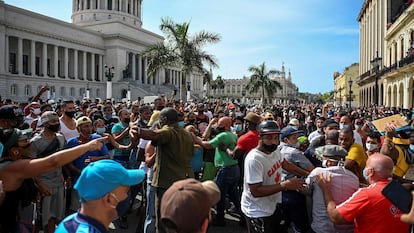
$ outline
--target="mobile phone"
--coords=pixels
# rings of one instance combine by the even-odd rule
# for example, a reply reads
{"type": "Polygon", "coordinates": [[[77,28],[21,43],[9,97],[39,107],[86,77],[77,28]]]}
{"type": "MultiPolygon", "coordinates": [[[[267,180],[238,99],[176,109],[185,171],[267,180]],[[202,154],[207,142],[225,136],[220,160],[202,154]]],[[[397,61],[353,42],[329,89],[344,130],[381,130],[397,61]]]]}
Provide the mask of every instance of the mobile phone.
{"type": "Polygon", "coordinates": [[[382,191],[382,194],[390,201],[399,209],[403,212],[406,213],[410,212],[411,207],[412,203],[412,195],[410,191],[403,186],[398,181],[393,179],[393,180],[386,185],[382,191]]]}

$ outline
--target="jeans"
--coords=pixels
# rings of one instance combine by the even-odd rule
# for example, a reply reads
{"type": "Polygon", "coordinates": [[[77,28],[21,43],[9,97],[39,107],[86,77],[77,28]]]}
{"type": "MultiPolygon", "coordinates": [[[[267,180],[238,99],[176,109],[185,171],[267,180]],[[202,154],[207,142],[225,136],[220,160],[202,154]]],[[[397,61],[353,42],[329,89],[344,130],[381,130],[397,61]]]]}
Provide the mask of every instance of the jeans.
{"type": "Polygon", "coordinates": [[[155,223],[156,216],[155,215],[155,186],[154,188],[151,184],[147,184],[147,200],[146,217],[144,225],[144,233],[154,233],[156,232],[155,223]]]}
{"type": "Polygon", "coordinates": [[[217,220],[224,220],[225,205],[226,196],[228,193],[230,198],[236,206],[236,210],[240,212],[241,208],[240,207],[240,196],[237,187],[240,176],[240,170],[237,164],[225,167],[219,168],[216,177],[215,181],[220,190],[221,194],[221,198],[217,206],[217,220]]]}

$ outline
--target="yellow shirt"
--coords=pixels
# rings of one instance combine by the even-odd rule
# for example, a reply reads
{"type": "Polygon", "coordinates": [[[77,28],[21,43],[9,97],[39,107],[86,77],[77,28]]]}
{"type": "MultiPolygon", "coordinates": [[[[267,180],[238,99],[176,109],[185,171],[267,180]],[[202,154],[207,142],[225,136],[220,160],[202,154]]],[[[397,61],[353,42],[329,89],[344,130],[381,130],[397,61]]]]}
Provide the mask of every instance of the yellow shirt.
{"type": "Polygon", "coordinates": [[[360,181],[360,182],[364,183],[365,181],[362,172],[366,164],[367,158],[367,156],[363,147],[359,144],[354,143],[350,148],[346,157],[346,159],[352,160],[357,163],[358,166],[355,166],[352,170],[358,177],[360,181]]]}

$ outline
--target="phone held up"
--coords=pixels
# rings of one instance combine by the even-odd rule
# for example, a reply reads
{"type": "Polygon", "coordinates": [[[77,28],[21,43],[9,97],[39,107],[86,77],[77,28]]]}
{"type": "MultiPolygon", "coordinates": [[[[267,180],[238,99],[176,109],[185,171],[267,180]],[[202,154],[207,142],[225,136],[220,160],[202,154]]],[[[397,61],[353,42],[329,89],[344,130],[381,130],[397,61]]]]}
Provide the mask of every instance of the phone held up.
{"type": "Polygon", "coordinates": [[[411,207],[412,203],[412,195],[410,191],[400,184],[397,180],[394,179],[386,185],[382,191],[382,194],[390,201],[399,209],[403,212],[406,213],[410,212],[411,207]]]}

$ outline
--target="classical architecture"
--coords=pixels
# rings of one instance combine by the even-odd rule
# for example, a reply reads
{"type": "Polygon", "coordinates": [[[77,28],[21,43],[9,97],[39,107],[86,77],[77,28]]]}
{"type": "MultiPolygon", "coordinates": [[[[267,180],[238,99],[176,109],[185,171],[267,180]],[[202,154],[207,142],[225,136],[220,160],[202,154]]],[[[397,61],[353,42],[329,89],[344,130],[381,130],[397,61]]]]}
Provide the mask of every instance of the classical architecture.
{"type": "MultiPolygon", "coordinates": [[[[17,101],[26,101],[29,97],[37,94],[43,84],[49,85],[50,92],[42,98],[81,99],[85,97],[96,98],[135,99],[139,96],[156,95],[164,93],[168,95],[174,90],[186,90],[180,84],[180,68],[171,67],[160,70],[152,77],[147,76],[146,68],[147,60],[143,55],[143,51],[154,43],[165,40],[161,36],[142,28],[141,13],[142,0],[72,0],[72,24],[9,5],[0,0],[0,55],[0,92],[3,99],[8,98],[17,101]]],[[[196,98],[203,96],[203,74],[195,72],[190,78],[191,95],[196,98]]]]}
{"type": "MultiPolygon", "coordinates": [[[[250,104],[257,103],[261,103],[260,101],[262,97],[260,93],[251,93],[246,89],[247,83],[248,85],[250,79],[248,77],[244,77],[241,79],[223,79],[224,83],[224,89],[209,89],[208,91],[209,95],[216,96],[220,96],[234,99],[238,99],[245,102],[250,104]]],[[[298,88],[292,81],[291,71],[288,71],[287,77],[286,74],[285,67],[282,63],[282,67],[280,71],[280,75],[271,79],[277,81],[282,85],[282,89],[276,91],[272,99],[268,101],[277,104],[288,104],[293,103],[297,101],[298,93],[298,88]]]]}
{"type": "Polygon", "coordinates": [[[357,82],[360,86],[360,105],[365,106],[373,104],[395,107],[412,108],[414,104],[413,100],[414,62],[414,5],[411,0],[365,0],[361,10],[357,19],[360,23],[360,75],[357,82]]]}
{"type": "Polygon", "coordinates": [[[355,80],[358,78],[359,72],[359,63],[355,63],[345,68],[344,73],[334,72],[334,100],[336,106],[347,106],[351,105],[352,107],[359,106],[359,87],[355,80]]]}

